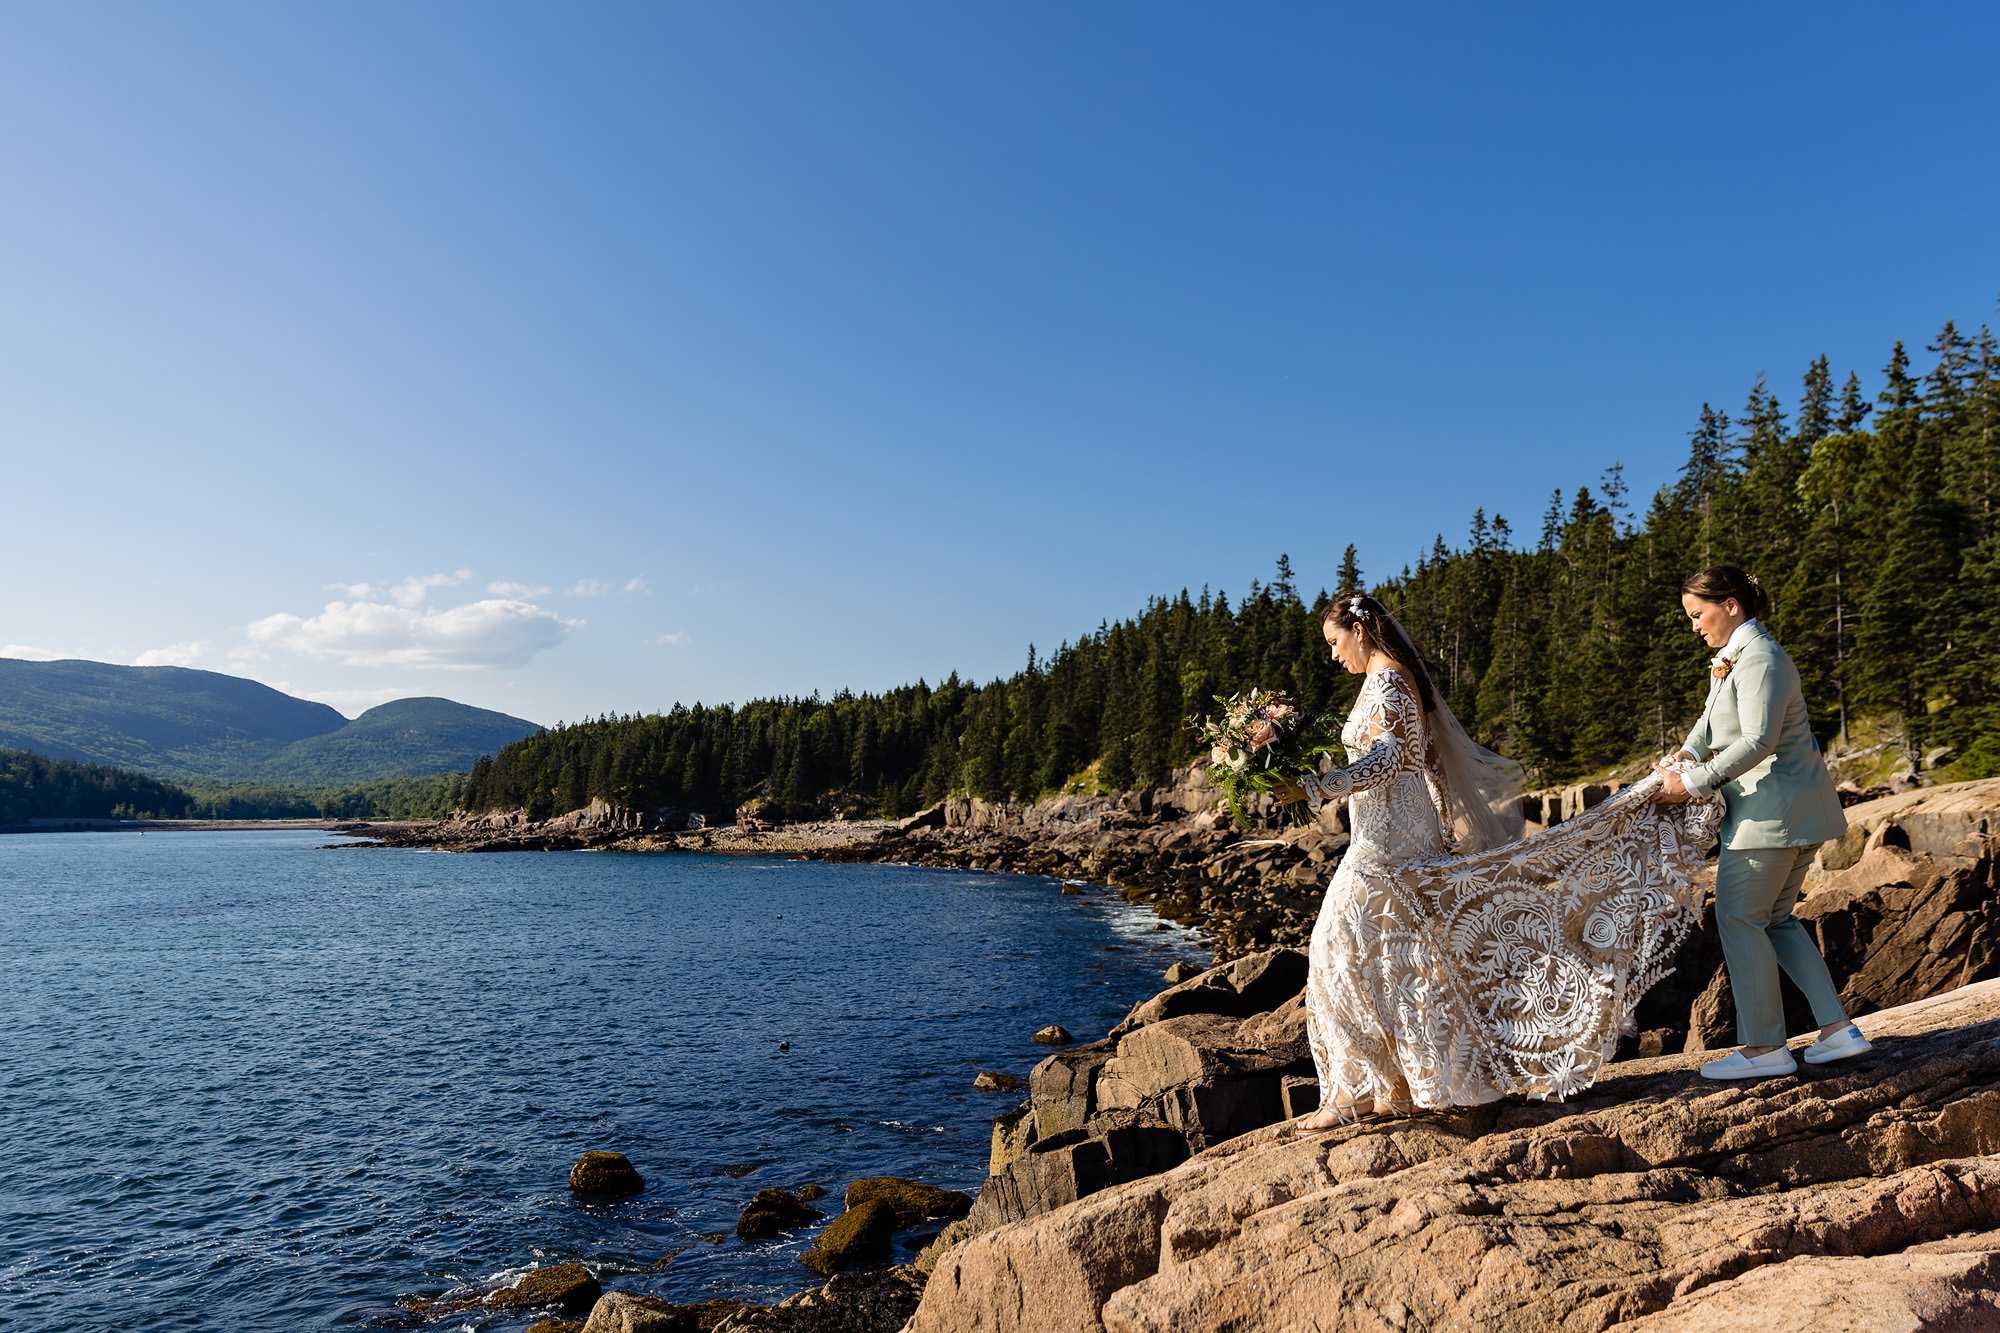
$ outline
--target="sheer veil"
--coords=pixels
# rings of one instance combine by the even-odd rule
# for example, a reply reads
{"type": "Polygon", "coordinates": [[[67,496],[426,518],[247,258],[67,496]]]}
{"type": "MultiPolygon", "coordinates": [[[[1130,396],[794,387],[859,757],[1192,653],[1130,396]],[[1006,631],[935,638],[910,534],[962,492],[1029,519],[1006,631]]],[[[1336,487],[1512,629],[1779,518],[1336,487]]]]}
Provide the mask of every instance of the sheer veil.
{"type": "MultiPolygon", "coordinates": [[[[1434,775],[1445,796],[1447,829],[1461,853],[1484,851],[1516,841],[1522,836],[1524,821],[1523,799],[1524,779],[1522,765],[1475,743],[1454,716],[1442,694],[1433,687],[1435,709],[1425,718],[1434,775]]],[[[1407,643],[1409,638],[1392,615],[1388,618],[1407,643]]]]}

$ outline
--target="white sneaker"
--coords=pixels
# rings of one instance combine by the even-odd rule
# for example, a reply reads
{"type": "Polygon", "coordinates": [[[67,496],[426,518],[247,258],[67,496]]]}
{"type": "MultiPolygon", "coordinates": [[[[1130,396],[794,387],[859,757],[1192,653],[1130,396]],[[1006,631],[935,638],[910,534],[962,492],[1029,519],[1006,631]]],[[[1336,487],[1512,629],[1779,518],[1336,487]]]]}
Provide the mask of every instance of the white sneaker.
{"type": "Polygon", "coordinates": [[[1781,1046],[1756,1057],[1747,1057],[1739,1050],[1720,1060],[1704,1064],[1700,1072],[1706,1078],[1718,1080],[1730,1080],[1762,1078],[1796,1073],[1797,1065],[1788,1048],[1781,1046]]]}
{"type": "Polygon", "coordinates": [[[1818,1040],[1803,1052],[1803,1058],[1809,1063],[1817,1065],[1845,1059],[1865,1053],[1872,1049],[1872,1045],[1863,1035],[1857,1025],[1851,1023],[1831,1036],[1818,1040]]]}

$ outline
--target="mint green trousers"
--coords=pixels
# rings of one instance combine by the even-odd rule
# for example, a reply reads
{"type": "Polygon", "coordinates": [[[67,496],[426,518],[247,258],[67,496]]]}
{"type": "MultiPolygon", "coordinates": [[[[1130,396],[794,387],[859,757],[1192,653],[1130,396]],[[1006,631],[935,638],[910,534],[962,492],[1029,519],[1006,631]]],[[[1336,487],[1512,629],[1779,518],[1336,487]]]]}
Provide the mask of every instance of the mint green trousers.
{"type": "Polygon", "coordinates": [[[1787,1041],[1779,976],[1781,967],[1808,1000],[1817,1023],[1824,1026],[1847,1018],[1826,964],[1810,935],[1792,914],[1817,846],[1722,850],[1719,861],[1715,895],[1717,923],[1736,1009],[1738,1041],[1743,1046],[1783,1046],[1787,1041]]]}

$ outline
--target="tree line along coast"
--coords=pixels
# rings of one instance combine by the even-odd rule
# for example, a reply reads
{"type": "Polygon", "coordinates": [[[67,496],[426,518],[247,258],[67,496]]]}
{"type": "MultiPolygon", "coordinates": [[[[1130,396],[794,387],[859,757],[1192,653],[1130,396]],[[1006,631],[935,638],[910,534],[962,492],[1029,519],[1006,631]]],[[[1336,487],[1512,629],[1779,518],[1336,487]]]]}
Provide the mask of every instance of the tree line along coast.
{"type": "MultiPolygon", "coordinates": [[[[1871,783],[1963,780],[2000,773],[2000,430],[2000,352],[1986,326],[1969,336],[1947,322],[1920,370],[1897,341],[1872,397],[1852,371],[1840,382],[1824,356],[1809,365],[1789,411],[1760,375],[1736,416],[1704,404],[1677,477],[1637,508],[1615,463],[1594,487],[1553,496],[1531,539],[1500,514],[1475,513],[1463,544],[1436,543],[1416,564],[1368,586],[1352,546],[1333,573],[1334,594],[1366,587],[1398,613],[1424,650],[1452,709],[1478,739],[1523,762],[1544,788],[1611,771],[1671,746],[1701,703],[1707,650],[1686,630],[1677,585],[1690,570],[1721,561],[1748,567],[1773,595],[1772,627],[1800,667],[1816,731],[1843,776],[1871,783]]],[[[10,803],[44,816],[192,809],[197,817],[439,818],[450,812],[521,811],[531,822],[602,804],[729,819],[901,818],[956,794],[1013,803],[1066,793],[1108,794],[1170,783],[1197,748],[1186,721],[1238,689],[1281,688],[1306,710],[1347,707],[1357,683],[1329,661],[1317,627],[1330,594],[1303,595],[1287,557],[1242,596],[1184,590],[1041,654],[1032,645],[1022,670],[980,686],[957,676],[874,693],[675,707],[664,714],[607,716],[535,731],[476,760],[469,770],[312,787],[266,782],[197,782],[158,772],[170,791],[135,799],[126,780],[46,769],[17,756],[0,781],[10,803]]]]}
{"type": "MultiPolygon", "coordinates": [[[[1959,780],[2000,774],[2000,350],[1987,327],[1969,336],[1947,322],[1920,372],[1897,341],[1872,399],[1852,371],[1839,383],[1825,356],[1811,363],[1789,412],[1760,374],[1738,415],[1703,405],[1680,474],[1638,509],[1615,463],[1596,485],[1554,495],[1529,540],[1502,515],[1475,514],[1463,545],[1438,540],[1420,561],[1368,589],[1395,611],[1424,650],[1452,709],[1478,739],[1525,763],[1542,786],[1560,785],[1668,749],[1701,705],[1709,651],[1686,629],[1678,583],[1703,565],[1733,562],[1757,574],[1775,603],[1769,622],[1799,666],[1821,744],[1859,780],[1959,780]]],[[[1114,791],[1161,783],[1196,754],[1187,720],[1238,689],[1279,687],[1308,711],[1349,705],[1357,684],[1329,662],[1318,624],[1329,593],[1304,597],[1284,556],[1273,579],[1241,597],[1182,591],[1041,656],[1031,645],[1022,670],[981,686],[953,677],[891,690],[586,720],[537,733],[474,765],[460,797],[467,811],[522,810],[533,820],[602,803],[728,817],[744,804],[780,819],[906,815],[955,794],[1018,802],[1067,791],[1114,791]]],[[[1365,587],[1352,546],[1334,576],[1335,594],[1365,587]]]]}
{"type": "Polygon", "coordinates": [[[165,781],[123,768],[49,757],[29,750],[0,749],[0,828],[29,826],[30,821],[247,821],[317,819],[439,819],[457,807],[465,776],[461,773],[382,778],[338,787],[310,787],[276,784],[165,781]]]}

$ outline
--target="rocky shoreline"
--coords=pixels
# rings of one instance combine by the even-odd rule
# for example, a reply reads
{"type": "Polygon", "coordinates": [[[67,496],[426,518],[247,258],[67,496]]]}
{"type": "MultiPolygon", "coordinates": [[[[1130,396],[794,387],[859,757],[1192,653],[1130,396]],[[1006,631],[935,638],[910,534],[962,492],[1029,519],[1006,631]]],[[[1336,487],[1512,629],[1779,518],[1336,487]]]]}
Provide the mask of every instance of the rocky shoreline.
{"type": "MultiPolygon", "coordinates": [[[[1038,875],[1103,885],[1200,934],[1219,964],[1274,948],[1304,948],[1328,880],[1348,845],[1344,807],[1330,806],[1305,827],[1283,827],[1269,807],[1259,813],[1268,827],[1241,830],[1220,811],[1199,767],[1178,772],[1172,783],[1116,797],[1062,796],[1023,806],[958,797],[902,821],[844,820],[777,826],[749,817],[721,827],[668,827],[685,819],[601,804],[536,824],[515,811],[418,825],[348,825],[355,847],[401,846],[468,852],[549,850],[678,851],[906,864],[1038,875]]],[[[1867,1012],[1995,974],[2000,967],[2000,910],[1978,882],[1976,838],[2000,826],[2000,778],[1863,799],[1849,807],[1848,835],[1821,848],[1799,914],[1819,938],[1838,979],[1856,974],[1856,1012],[1867,1012]]],[[[1676,956],[1674,973],[1647,995],[1624,1055],[1633,1058],[1732,1045],[1734,1017],[1711,916],[1676,956]]],[[[1529,831],[1565,821],[1616,792],[1615,782],[1529,794],[1529,831]]],[[[1804,1024],[1804,1000],[1788,990],[1788,1014],[1804,1024]]]]}
{"type": "MultiPolygon", "coordinates": [[[[1195,781],[1112,800],[1068,796],[1027,808],[956,800],[904,821],[672,830],[605,806],[535,826],[507,815],[407,829],[350,828],[377,844],[485,851],[564,847],[781,855],[1015,871],[1107,883],[1214,938],[1219,962],[1142,1003],[1105,1038],[1056,1051],[1032,1071],[1026,1100],[995,1121],[986,1186],[912,1265],[880,1269],[885,1245],[833,1265],[827,1282],[774,1307],[676,1307],[608,1292],[593,1305],[588,1332],[672,1328],[847,1333],[950,1330],[1355,1329],[1407,1324],[1597,1329],[1644,1317],[1653,1328],[1798,1327],[1810,1311],[1759,1273],[1771,1264],[1805,1263],[1836,1326],[1849,1291],[1879,1302],[1942,1301],[1954,1318],[2000,1318],[1991,1290],[2000,1267],[2000,968],[2000,779],[1913,791],[1854,804],[1847,836],[1822,848],[1798,915],[1819,941],[1846,1002],[1883,1049],[1856,1062],[1744,1087],[1708,1084],[1694,1073],[1704,1051],[1733,1044],[1734,1016],[1710,911],[1638,1013],[1640,1028],[1594,1088],[1562,1105],[1510,1102],[1287,1139],[1277,1125],[1317,1104],[1303,1011],[1304,936],[1347,839],[1334,811],[1302,829],[1237,830],[1220,819],[1195,781]],[[1745,1316],[1758,1301],[1788,1313],[1773,1324],[1745,1316]]],[[[1608,787],[1539,794],[1531,812],[1557,823],[1610,794],[1608,787]]],[[[885,1239],[889,1218],[858,1219],[855,1198],[825,1230],[885,1239]]],[[[1814,1026],[1794,994],[1793,1031],[1814,1026]]]]}

